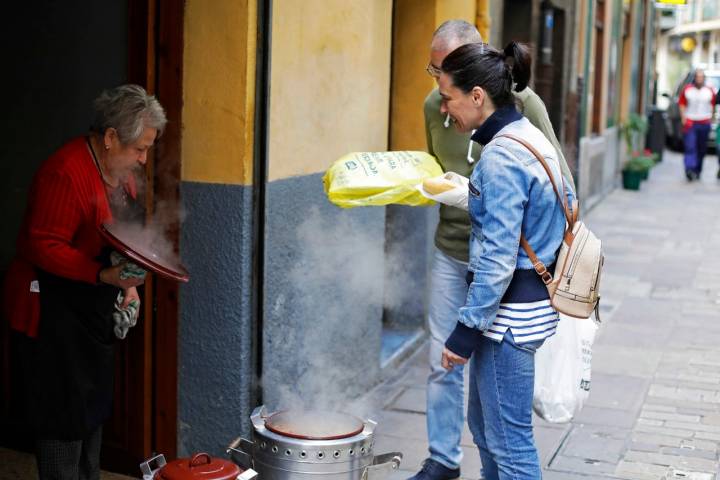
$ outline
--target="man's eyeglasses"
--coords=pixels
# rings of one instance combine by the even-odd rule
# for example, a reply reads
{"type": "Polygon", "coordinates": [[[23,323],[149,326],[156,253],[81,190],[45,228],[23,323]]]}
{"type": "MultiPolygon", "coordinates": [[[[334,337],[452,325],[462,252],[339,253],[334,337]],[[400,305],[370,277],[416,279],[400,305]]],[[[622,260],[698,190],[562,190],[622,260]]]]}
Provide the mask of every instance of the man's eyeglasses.
{"type": "Polygon", "coordinates": [[[431,63],[428,63],[426,70],[429,75],[434,78],[439,78],[442,72],[440,68],[436,67],[431,63]]]}

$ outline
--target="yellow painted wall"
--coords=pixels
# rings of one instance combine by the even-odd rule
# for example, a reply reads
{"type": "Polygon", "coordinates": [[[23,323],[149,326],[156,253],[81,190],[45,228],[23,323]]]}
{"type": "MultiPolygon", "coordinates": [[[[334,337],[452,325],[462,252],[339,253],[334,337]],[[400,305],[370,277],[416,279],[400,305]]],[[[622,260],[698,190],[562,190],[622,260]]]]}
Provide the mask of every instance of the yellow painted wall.
{"type": "Polygon", "coordinates": [[[491,43],[490,38],[493,24],[490,9],[490,0],[476,0],[476,19],[475,23],[484,42],[491,43]]]}
{"type": "Polygon", "coordinates": [[[447,20],[454,19],[463,19],[475,25],[476,20],[476,10],[477,0],[436,0],[436,27],[447,20]]]}
{"type": "Polygon", "coordinates": [[[476,22],[476,0],[395,0],[395,10],[394,14],[391,119],[390,126],[391,130],[390,145],[392,150],[423,150],[427,149],[423,111],[423,103],[427,95],[437,84],[425,71],[429,58],[432,35],[436,28],[447,19],[464,19],[471,23],[476,22]]]}
{"type": "Polygon", "coordinates": [[[435,5],[437,0],[395,0],[393,43],[393,69],[390,146],[394,150],[427,150],[423,113],[423,102],[428,93],[436,84],[432,77],[428,75],[425,69],[429,61],[430,44],[433,32],[438,27],[435,5]]]}
{"type": "Polygon", "coordinates": [[[323,172],[339,157],[351,151],[387,151],[389,108],[392,0],[368,0],[338,1],[316,0],[273,0],[272,17],[269,152],[268,177],[270,181],[289,177],[323,172]]]}
{"type": "Polygon", "coordinates": [[[256,0],[213,0],[211,9],[206,0],[185,0],[184,59],[183,78],[182,181],[234,184],[252,184],[256,32],[256,0]]]}

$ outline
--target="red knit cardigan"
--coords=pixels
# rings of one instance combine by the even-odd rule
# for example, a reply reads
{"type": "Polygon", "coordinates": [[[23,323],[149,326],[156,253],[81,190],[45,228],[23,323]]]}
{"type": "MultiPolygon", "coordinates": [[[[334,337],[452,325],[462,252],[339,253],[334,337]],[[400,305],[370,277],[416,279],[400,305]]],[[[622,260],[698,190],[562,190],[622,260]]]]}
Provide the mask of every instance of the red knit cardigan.
{"type": "Polygon", "coordinates": [[[31,282],[36,279],[35,267],[64,278],[94,284],[98,282],[98,275],[103,266],[97,259],[105,244],[99,232],[100,224],[113,221],[104,184],[89,150],[85,137],[78,137],[67,143],[45,161],[33,179],[24,220],[17,241],[17,255],[10,267],[6,279],[4,291],[4,309],[12,329],[33,337],[37,336],[40,316],[38,292],[31,292],[31,282]]]}

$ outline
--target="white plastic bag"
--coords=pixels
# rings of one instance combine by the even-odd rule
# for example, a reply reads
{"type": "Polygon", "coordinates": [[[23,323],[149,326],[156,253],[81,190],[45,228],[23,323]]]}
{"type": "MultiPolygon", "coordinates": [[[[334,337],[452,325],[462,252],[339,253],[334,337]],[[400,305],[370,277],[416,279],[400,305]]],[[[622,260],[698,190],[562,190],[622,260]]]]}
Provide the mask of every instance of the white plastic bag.
{"type": "Polygon", "coordinates": [[[447,180],[457,185],[454,189],[438,194],[431,194],[425,190],[422,183],[416,186],[417,190],[425,197],[440,203],[459,208],[466,211],[468,210],[468,178],[453,172],[447,172],[439,177],[434,177],[447,180]]]}
{"type": "Polygon", "coordinates": [[[579,319],[560,314],[560,319],[555,335],[546,340],[535,354],[535,380],[533,406],[535,413],[543,419],[552,423],[565,423],[570,421],[581,409],[590,394],[592,347],[598,326],[593,319],[579,319]]]}

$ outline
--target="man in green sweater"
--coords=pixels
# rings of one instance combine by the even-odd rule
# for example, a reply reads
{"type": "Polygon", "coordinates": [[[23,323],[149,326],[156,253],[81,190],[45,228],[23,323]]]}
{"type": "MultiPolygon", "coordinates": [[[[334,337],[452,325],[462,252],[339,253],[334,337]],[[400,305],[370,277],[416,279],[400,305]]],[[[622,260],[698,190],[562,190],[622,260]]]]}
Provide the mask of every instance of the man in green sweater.
{"type": "MultiPolygon", "coordinates": [[[[430,454],[423,467],[411,480],[451,480],[459,477],[462,454],[460,443],[464,422],[464,398],[463,369],[460,365],[448,371],[441,367],[441,356],[444,344],[457,322],[459,308],[465,304],[468,287],[466,280],[469,252],[470,222],[467,211],[440,204],[440,217],[435,236],[435,251],[431,269],[428,326],[430,334],[430,372],[427,385],[427,428],[430,454]]],[[[424,108],[428,152],[436,157],[445,172],[452,171],[469,178],[482,148],[470,139],[471,133],[458,133],[449,117],[443,117],[440,111],[441,98],[436,87],[426,98],[424,108]]],[[[480,34],[474,26],[463,20],[451,20],[442,24],[433,35],[427,72],[437,80],[443,59],[452,51],[462,45],[482,41],[480,34]]],[[[515,94],[519,110],[533,124],[540,129],[556,148],[565,179],[574,189],[573,179],[553,130],[544,103],[529,87],[515,94]]]]}

